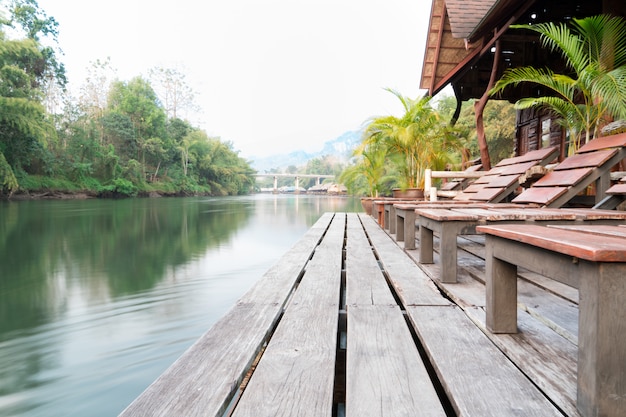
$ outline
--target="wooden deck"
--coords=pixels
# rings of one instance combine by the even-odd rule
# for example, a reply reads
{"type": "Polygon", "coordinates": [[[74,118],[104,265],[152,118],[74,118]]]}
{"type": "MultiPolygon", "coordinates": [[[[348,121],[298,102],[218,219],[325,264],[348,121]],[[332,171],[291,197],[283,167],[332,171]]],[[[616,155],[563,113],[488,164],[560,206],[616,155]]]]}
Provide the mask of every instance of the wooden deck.
{"type": "Polygon", "coordinates": [[[367,214],[326,213],[288,253],[214,326],[120,415],[125,416],[354,416],[576,416],[576,378],[578,319],[578,290],[521,269],[518,287],[518,334],[493,334],[485,329],[485,286],[484,235],[458,237],[458,283],[442,284],[437,252],[434,264],[418,265],[418,250],[405,250],[367,214]]]}

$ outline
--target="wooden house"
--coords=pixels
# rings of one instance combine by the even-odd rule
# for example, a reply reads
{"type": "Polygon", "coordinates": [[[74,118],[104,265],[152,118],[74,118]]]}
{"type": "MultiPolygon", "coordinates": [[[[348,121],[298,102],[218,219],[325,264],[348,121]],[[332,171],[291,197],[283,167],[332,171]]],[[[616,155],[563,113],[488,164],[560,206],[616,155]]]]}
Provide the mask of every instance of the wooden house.
{"type": "MultiPolygon", "coordinates": [[[[626,16],[626,3],[622,0],[433,0],[420,87],[427,90],[431,97],[450,84],[458,102],[458,112],[462,101],[478,99],[476,106],[477,114],[481,114],[488,99],[487,91],[492,83],[499,79],[505,69],[511,67],[532,66],[538,68],[547,67],[556,72],[564,72],[565,66],[559,55],[541,47],[538,35],[533,32],[509,29],[512,24],[532,24],[542,22],[560,22],[604,13],[626,16]]],[[[552,121],[549,112],[531,111],[518,111],[516,123],[516,154],[521,155],[529,151],[548,146],[560,145],[561,159],[567,154],[568,138],[559,126],[552,121]]],[[[535,85],[526,83],[516,88],[509,88],[499,98],[514,102],[523,97],[541,96],[548,93],[535,85]]],[[[482,136],[482,118],[477,117],[477,133],[482,136]]]]}

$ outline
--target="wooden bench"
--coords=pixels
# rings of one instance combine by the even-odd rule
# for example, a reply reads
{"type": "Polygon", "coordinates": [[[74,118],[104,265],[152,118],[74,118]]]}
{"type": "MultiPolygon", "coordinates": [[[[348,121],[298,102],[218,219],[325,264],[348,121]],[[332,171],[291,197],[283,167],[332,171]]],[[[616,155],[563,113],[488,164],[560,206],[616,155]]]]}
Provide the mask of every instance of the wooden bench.
{"type": "Polygon", "coordinates": [[[486,234],[486,327],[494,333],[517,333],[517,268],[522,267],[575,287],[579,289],[580,298],[579,302],[577,406],[582,415],[586,417],[626,415],[626,302],[626,235],[624,226],[597,226],[550,227],[531,225],[503,225],[499,226],[478,226],[477,231],[486,234]]]}
{"type": "MultiPolygon", "coordinates": [[[[383,205],[385,224],[380,226],[389,231],[390,234],[396,234],[400,233],[400,241],[404,241],[404,236],[412,232],[406,229],[398,230],[410,224],[410,221],[405,222],[404,220],[409,210],[413,210],[416,208],[430,208],[454,206],[478,205],[484,203],[469,203],[464,201],[444,200],[434,202],[426,201],[407,201],[401,202],[385,201],[383,205]],[[401,213],[397,213],[399,209],[401,213]],[[398,227],[398,223],[400,223],[400,227],[398,227]]],[[[408,214],[410,217],[411,213],[408,214]]]]}
{"type": "MultiPolygon", "coordinates": [[[[417,225],[416,218],[415,209],[443,209],[457,207],[474,207],[478,208],[489,207],[489,203],[470,202],[460,201],[438,201],[436,202],[422,202],[421,204],[411,203],[395,203],[390,205],[390,213],[394,213],[395,222],[390,222],[395,225],[394,229],[396,234],[395,240],[399,242],[404,242],[404,248],[410,250],[415,249],[415,230],[417,225]]],[[[390,226],[389,232],[394,234],[390,226]]],[[[503,203],[502,207],[508,206],[503,203]]]]}
{"type": "Polygon", "coordinates": [[[419,263],[433,263],[434,257],[434,233],[438,233],[440,238],[441,281],[445,283],[454,283],[457,279],[457,236],[477,234],[477,226],[487,224],[499,223],[566,224],[577,222],[592,222],[596,224],[607,224],[626,223],[626,212],[619,212],[611,210],[573,209],[556,209],[502,206],[492,205],[485,208],[464,207],[445,209],[416,209],[417,222],[419,226],[419,263]]]}
{"type": "Polygon", "coordinates": [[[374,199],[372,203],[372,217],[376,219],[378,223],[382,228],[387,229],[389,228],[390,220],[389,213],[387,207],[392,204],[403,204],[410,203],[423,202],[423,200],[410,199],[398,198],[393,198],[390,197],[386,198],[374,199]]]}

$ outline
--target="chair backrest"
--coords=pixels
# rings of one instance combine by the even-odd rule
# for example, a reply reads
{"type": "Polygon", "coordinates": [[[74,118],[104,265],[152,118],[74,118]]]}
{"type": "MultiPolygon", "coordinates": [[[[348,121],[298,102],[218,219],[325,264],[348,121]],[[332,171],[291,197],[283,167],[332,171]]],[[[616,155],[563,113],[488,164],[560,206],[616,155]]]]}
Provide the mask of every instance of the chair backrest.
{"type": "Polygon", "coordinates": [[[597,199],[601,199],[609,184],[610,169],[626,157],[626,134],[621,134],[597,138],[584,145],[574,154],[555,166],[553,170],[534,183],[531,187],[525,190],[512,200],[516,203],[533,203],[548,207],[561,207],[582,191],[595,182],[596,186],[597,199]]]}
{"type": "Polygon", "coordinates": [[[552,162],[558,155],[558,147],[549,147],[529,152],[523,155],[502,160],[484,175],[476,180],[464,190],[455,196],[453,200],[474,201],[496,203],[502,201],[513,193],[519,187],[519,177],[532,167],[539,165],[544,166],[552,162]]]}

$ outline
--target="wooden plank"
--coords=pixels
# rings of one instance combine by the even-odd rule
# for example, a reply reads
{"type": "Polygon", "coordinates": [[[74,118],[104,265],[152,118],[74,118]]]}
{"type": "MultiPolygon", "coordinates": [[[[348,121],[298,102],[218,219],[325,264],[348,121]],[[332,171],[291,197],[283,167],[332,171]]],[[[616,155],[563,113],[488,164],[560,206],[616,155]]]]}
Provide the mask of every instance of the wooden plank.
{"type": "Polygon", "coordinates": [[[525,153],[524,155],[504,159],[499,162],[497,166],[509,165],[532,161],[542,161],[547,160],[548,163],[558,155],[558,147],[549,147],[547,148],[543,148],[525,153]]]}
{"type": "Polygon", "coordinates": [[[572,155],[554,167],[554,171],[574,169],[585,167],[592,167],[599,166],[605,163],[619,151],[616,149],[606,149],[592,152],[572,155]]]}
{"type": "Polygon", "coordinates": [[[613,220],[617,221],[621,220],[626,222],[626,211],[610,210],[597,209],[575,208],[562,208],[557,210],[564,212],[570,212],[575,214],[580,217],[580,219],[589,221],[594,220],[613,220]]]}
{"type": "Polygon", "coordinates": [[[512,202],[517,203],[534,203],[542,205],[547,205],[565,193],[569,189],[566,187],[532,187],[525,190],[513,199],[512,202]]]}
{"type": "Polygon", "coordinates": [[[295,284],[333,217],[332,212],[323,215],[303,237],[265,273],[255,286],[242,297],[233,308],[195,343],[133,402],[122,412],[120,416],[157,416],[190,415],[221,416],[225,410],[279,317],[295,284]]]}
{"type": "Polygon", "coordinates": [[[562,230],[558,232],[553,228],[531,225],[500,225],[498,226],[478,226],[476,231],[524,243],[558,253],[595,262],[626,262],[626,243],[623,239],[596,235],[567,230],[562,230]]]}
{"type": "Polygon", "coordinates": [[[442,416],[446,415],[412,338],[406,323],[398,306],[348,305],[347,310],[347,324],[346,417],[377,416],[384,417],[405,416],[442,416]]]}
{"type": "Polygon", "coordinates": [[[493,209],[489,211],[498,212],[513,215],[513,213],[518,213],[521,219],[537,221],[559,221],[576,220],[583,217],[582,215],[575,212],[565,211],[561,209],[526,207],[522,207],[518,208],[513,208],[493,209]]]}
{"type": "Polygon", "coordinates": [[[426,217],[438,221],[476,221],[480,219],[480,216],[474,215],[475,214],[466,213],[461,210],[441,209],[415,209],[416,215],[426,217]]]}
{"type": "Polygon", "coordinates": [[[387,284],[374,253],[356,213],[348,214],[347,225],[346,254],[346,304],[370,305],[396,305],[395,301],[387,284]]]}
{"type": "Polygon", "coordinates": [[[332,416],[338,326],[339,296],[341,284],[342,254],[345,224],[345,215],[338,214],[314,254],[297,289],[285,311],[232,415],[236,417],[283,416],[332,416]]]}
{"type": "Polygon", "coordinates": [[[505,208],[500,209],[494,208],[484,209],[474,208],[452,209],[461,213],[473,214],[481,217],[481,219],[488,221],[547,221],[552,220],[557,221],[574,220],[580,217],[575,213],[571,212],[562,212],[556,209],[530,208],[523,207],[515,208],[505,208]]]}
{"type": "Polygon", "coordinates": [[[484,184],[483,183],[479,183],[475,182],[471,184],[464,190],[463,189],[463,193],[474,193],[483,189],[484,188],[484,184]]]}
{"type": "Polygon", "coordinates": [[[489,181],[482,183],[485,186],[491,188],[491,187],[495,188],[499,188],[508,187],[514,184],[519,179],[519,175],[500,175],[498,176],[489,176],[489,181]]]}
{"type": "Polygon", "coordinates": [[[563,416],[541,392],[471,321],[458,307],[418,306],[411,306],[406,308],[410,319],[457,414],[461,416],[517,416],[522,415],[563,416]]]}
{"type": "Polygon", "coordinates": [[[619,183],[614,185],[609,188],[606,192],[606,194],[612,194],[610,195],[621,194],[626,194],[626,183],[621,182],[619,183]]]}
{"type": "Polygon", "coordinates": [[[491,181],[493,181],[499,177],[499,173],[496,173],[492,171],[496,168],[491,169],[493,170],[487,171],[487,173],[481,177],[476,179],[473,183],[474,184],[483,184],[488,183],[491,181]]]}
{"type": "Polygon", "coordinates": [[[507,191],[503,188],[483,188],[483,189],[475,193],[470,197],[472,200],[490,202],[495,200],[507,191]]]}
{"type": "Polygon", "coordinates": [[[564,170],[557,170],[550,172],[535,182],[531,187],[543,187],[566,186],[572,186],[579,183],[593,172],[593,168],[589,167],[587,168],[583,168],[564,170]]]}
{"type": "Polygon", "coordinates": [[[483,308],[475,307],[468,307],[465,311],[468,316],[507,357],[521,370],[569,417],[576,417],[580,416],[576,406],[577,354],[577,345],[562,337],[540,321],[529,315],[524,314],[518,315],[518,334],[495,334],[488,331],[485,324],[485,313],[483,308]]]}
{"type": "Polygon", "coordinates": [[[576,153],[583,153],[595,151],[601,149],[611,148],[618,147],[626,147],[626,133],[602,137],[597,138],[592,140],[588,143],[582,146],[576,153]]]}
{"type": "Polygon", "coordinates": [[[537,165],[537,161],[533,161],[529,162],[525,162],[507,166],[500,172],[500,175],[512,175],[516,174],[520,175],[524,173],[532,167],[537,165]]]}
{"type": "Polygon", "coordinates": [[[450,301],[443,297],[432,281],[402,249],[370,218],[364,215],[359,215],[368,236],[390,281],[399,297],[404,305],[451,305],[450,301]]]}
{"type": "MultiPolygon", "coordinates": [[[[611,236],[615,237],[626,238],[626,227],[606,225],[590,225],[576,225],[572,226],[568,225],[548,225],[548,227],[552,227],[558,229],[582,232],[601,236],[611,236]]],[[[623,244],[626,245],[626,240],[623,244]]]]}
{"type": "Polygon", "coordinates": [[[470,202],[475,194],[475,191],[474,193],[468,192],[461,192],[459,193],[453,197],[453,200],[457,202],[470,202]]]}

